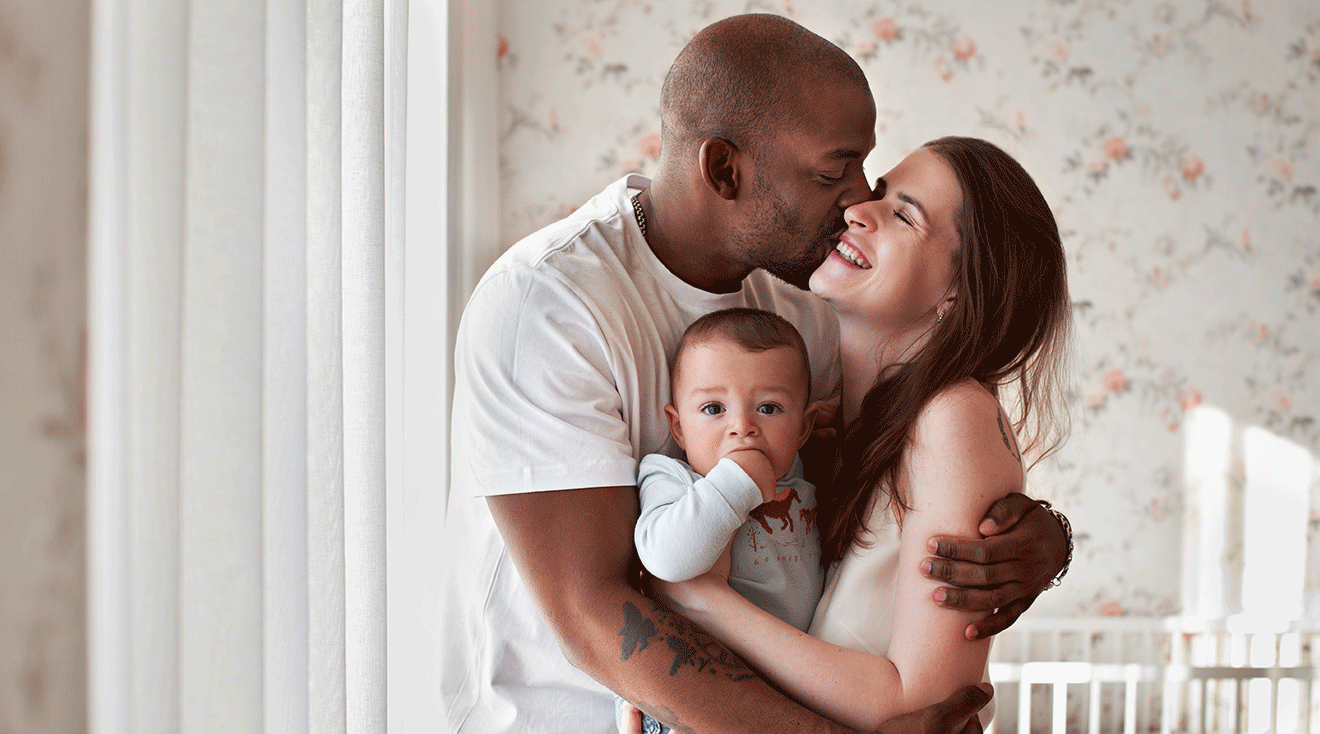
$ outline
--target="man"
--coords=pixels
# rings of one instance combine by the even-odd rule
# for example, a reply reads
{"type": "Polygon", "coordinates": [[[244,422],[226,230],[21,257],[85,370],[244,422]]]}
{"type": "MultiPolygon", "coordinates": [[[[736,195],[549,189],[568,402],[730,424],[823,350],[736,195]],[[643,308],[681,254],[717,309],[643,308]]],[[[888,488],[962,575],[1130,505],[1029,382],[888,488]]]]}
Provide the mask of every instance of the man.
{"type": "MultiPolygon", "coordinates": [[[[861,165],[874,144],[875,106],[863,73],[841,49],[784,18],[749,14],[720,21],[698,34],[674,63],[662,91],[662,156],[653,182],[633,175],[615,183],[569,217],[518,242],[486,273],[465,310],[456,351],[452,498],[448,527],[474,555],[452,565],[442,693],[452,729],[463,731],[601,732],[612,728],[610,688],[679,731],[839,731],[839,727],[779,695],[715,640],[629,586],[635,572],[632,532],[638,513],[636,462],[648,452],[676,454],[662,409],[669,397],[668,365],[682,329],[705,312],[746,305],[780,313],[798,328],[811,351],[815,401],[838,397],[838,327],[827,307],[784,281],[801,285],[837,242],[844,209],[871,196],[861,165]]],[[[992,634],[1016,619],[1063,564],[1065,538],[1057,524],[1021,495],[991,510],[1004,537],[947,545],[946,556],[979,557],[987,566],[936,560],[930,574],[977,589],[950,589],[945,605],[1001,611],[982,624],[981,635],[992,634]]],[[[989,697],[973,686],[947,702],[894,723],[886,731],[958,729],[989,697]]]]}

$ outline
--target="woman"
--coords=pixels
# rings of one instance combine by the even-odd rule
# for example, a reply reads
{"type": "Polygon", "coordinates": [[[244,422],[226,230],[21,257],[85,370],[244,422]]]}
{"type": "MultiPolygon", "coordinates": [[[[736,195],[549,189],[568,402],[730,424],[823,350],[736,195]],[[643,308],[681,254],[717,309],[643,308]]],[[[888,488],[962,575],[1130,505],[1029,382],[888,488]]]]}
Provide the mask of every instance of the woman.
{"type": "Polygon", "coordinates": [[[971,641],[965,631],[981,617],[930,604],[938,583],[920,574],[927,539],[934,535],[972,537],[992,502],[1024,487],[1023,451],[1039,458],[1057,446],[1060,367],[1070,319],[1063,254],[1054,217],[1029,175],[1005,152],[983,140],[950,137],[933,141],[912,153],[878,182],[873,198],[844,212],[849,227],[836,249],[811,277],[811,289],[836,309],[841,324],[844,434],[835,484],[822,498],[824,560],[834,564],[808,636],[763,612],[732,591],[717,570],[689,583],[658,587],[674,609],[706,628],[786,693],[826,716],[858,729],[875,730],[881,722],[938,701],[983,677],[990,641],[971,641]],[[1005,388],[1012,388],[1014,399],[1001,408],[1005,388]]]}

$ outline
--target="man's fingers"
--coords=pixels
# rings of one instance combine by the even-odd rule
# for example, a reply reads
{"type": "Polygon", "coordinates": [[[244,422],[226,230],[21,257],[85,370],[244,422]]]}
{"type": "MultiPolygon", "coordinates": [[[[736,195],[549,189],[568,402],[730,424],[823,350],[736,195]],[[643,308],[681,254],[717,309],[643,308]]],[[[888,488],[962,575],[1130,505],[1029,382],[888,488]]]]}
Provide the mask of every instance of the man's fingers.
{"type": "Polygon", "coordinates": [[[1031,605],[1036,597],[1031,597],[1014,600],[1000,608],[993,614],[978,623],[968,626],[965,632],[966,638],[973,641],[987,638],[997,634],[1011,626],[1031,605]]]}
{"type": "Polygon", "coordinates": [[[961,587],[986,589],[1019,582],[1021,577],[1030,575],[1030,567],[1023,568],[1021,563],[1013,562],[996,563],[984,565],[969,561],[953,561],[943,558],[931,557],[923,560],[920,567],[922,574],[928,578],[961,587]]]}
{"type": "Polygon", "coordinates": [[[1022,493],[1013,493],[992,504],[978,529],[985,536],[995,535],[1014,525],[1026,514],[1034,509],[1039,508],[1039,504],[1022,493]]]}
{"type": "Polygon", "coordinates": [[[982,565],[971,562],[952,561],[933,557],[924,560],[921,565],[922,574],[929,578],[961,587],[983,588],[993,586],[1010,579],[1011,577],[994,565],[982,565]]]}
{"type": "Polygon", "coordinates": [[[992,612],[1015,601],[1024,593],[1022,587],[1016,584],[1011,584],[992,589],[970,589],[954,587],[939,587],[932,594],[932,598],[939,606],[971,612],[992,612]]]}
{"type": "MultiPolygon", "coordinates": [[[[988,683],[983,682],[976,685],[967,686],[957,691],[937,707],[936,719],[938,723],[936,731],[946,732],[963,731],[965,723],[970,719],[976,718],[976,713],[992,699],[993,687],[988,683]]],[[[979,727],[972,731],[979,731],[979,727]]]]}
{"type": "Polygon", "coordinates": [[[983,734],[983,728],[979,716],[974,716],[969,718],[963,729],[961,730],[960,734],[983,734]]]}
{"type": "Polygon", "coordinates": [[[981,564],[993,562],[990,558],[991,546],[984,540],[976,539],[956,538],[948,536],[934,536],[928,542],[927,547],[930,552],[938,556],[949,559],[981,564]]]}

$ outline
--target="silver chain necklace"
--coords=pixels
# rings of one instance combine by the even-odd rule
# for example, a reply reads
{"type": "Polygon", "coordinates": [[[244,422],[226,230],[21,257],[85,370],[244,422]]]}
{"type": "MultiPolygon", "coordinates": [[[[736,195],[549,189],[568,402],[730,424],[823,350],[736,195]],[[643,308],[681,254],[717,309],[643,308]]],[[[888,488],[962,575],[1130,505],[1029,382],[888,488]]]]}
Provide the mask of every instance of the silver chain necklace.
{"type": "Polygon", "coordinates": [[[647,225],[646,218],[640,200],[641,191],[631,197],[631,200],[635,215],[636,220],[639,226],[643,238],[646,239],[647,235],[647,225]]]}

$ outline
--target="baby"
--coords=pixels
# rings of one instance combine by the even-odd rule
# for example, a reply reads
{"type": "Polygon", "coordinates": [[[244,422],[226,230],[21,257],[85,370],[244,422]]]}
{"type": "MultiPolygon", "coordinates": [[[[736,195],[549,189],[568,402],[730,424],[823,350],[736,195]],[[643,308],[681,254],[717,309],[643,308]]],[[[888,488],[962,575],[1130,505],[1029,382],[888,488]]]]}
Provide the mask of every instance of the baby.
{"type": "MultiPolygon", "coordinates": [[[[665,408],[673,438],[686,455],[686,463],[660,454],[647,455],[639,465],[640,513],[634,537],[640,558],[651,575],[670,582],[686,581],[710,570],[726,548],[730,548],[729,585],[761,608],[805,632],[810,626],[823,586],[814,486],[804,480],[798,452],[813,430],[816,408],[809,405],[811,371],[805,345],[796,328],[778,315],[755,309],[737,308],[710,313],[691,324],[680,339],[671,376],[672,403],[665,408]]],[[[646,720],[645,731],[660,731],[656,721],[646,720]]]]}

